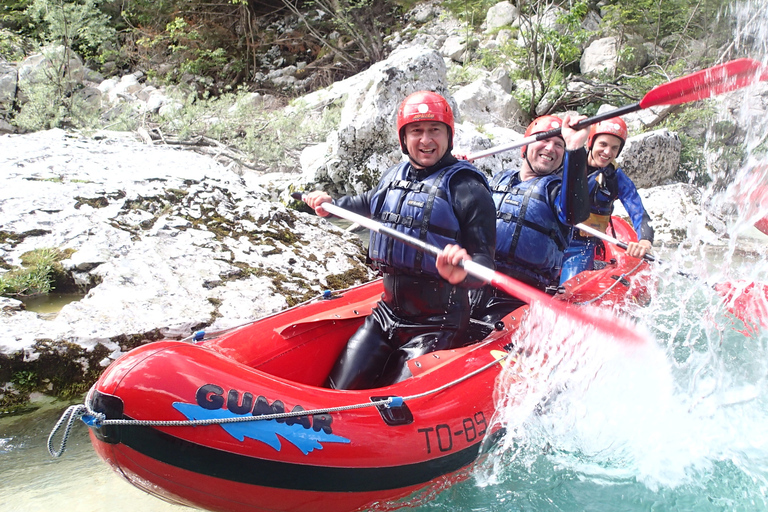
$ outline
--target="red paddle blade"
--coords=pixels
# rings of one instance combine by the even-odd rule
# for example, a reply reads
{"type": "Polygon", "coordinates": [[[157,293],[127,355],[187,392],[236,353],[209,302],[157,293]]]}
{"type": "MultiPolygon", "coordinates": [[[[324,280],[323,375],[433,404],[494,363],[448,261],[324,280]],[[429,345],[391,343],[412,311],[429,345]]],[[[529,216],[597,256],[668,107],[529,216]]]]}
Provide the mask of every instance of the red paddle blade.
{"type": "Polygon", "coordinates": [[[725,305],[729,312],[744,323],[747,335],[757,334],[758,327],[768,328],[768,286],[758,283],[742,281],[737,281],[732,283],[727,282],[714,285],[714,289],[724,298],[725,305]]]}
{"type": "Polygon", "coordinates": [[[522,299],[529,304],[537,303],[557,314],[587,326],[599,337],[606,338],[612,338],[633,345],[642,345],[647,343],[648,339],[626,321],[620,319],[607,311],[600,312],[595,308],[569,305],[567,302],[554,299],[548,295],[526,284],[495,271],[489,284],[511,295],[522,299]]]}
{"type": "Polygon", "coordinates": [[[699,71],[658,86],[647,93],[639,103],[642,109],[658,105],[674,105],[699,100],[738,89],[759,81],[768,80],[768,68],[753,59],[742,58],[699,71]]]}
{"type": "Polygon", "coordinates": [[[765,234],[768,235],[768,216],[766,216],[756,222],[754,225],[756,228],[765,234]]]}

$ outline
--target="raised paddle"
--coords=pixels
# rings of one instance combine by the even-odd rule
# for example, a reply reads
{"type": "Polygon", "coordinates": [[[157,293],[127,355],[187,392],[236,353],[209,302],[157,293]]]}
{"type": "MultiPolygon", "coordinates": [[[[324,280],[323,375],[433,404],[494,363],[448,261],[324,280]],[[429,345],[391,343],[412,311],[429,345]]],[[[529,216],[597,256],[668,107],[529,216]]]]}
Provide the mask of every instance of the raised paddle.
{"type": "MultiPolygon", "coordinates": [[[[637,343],[646,343],[644,338],[614,317],[606,314],[599,317],[589,314],[580,308],[570,307],[567,302],[554,300],[548,295],[530,286],[489,268],[469,260],[464,260],[460,264],[469,274],[529,304],[536,303],[565,316],[588,325],[599,332],[606,335],[637,343]]],[[[443,250],[425,242],[385,226],[376,221],[349,211],[330,203],[323,203],[322,208],[329,213],[358,224],[373,231],[398,240],[419,250],[437,257],[443,250]]],[[[293,193],[292,197],[297,200],[302,198],[301,193],[293,193]]]]}
{"type": "MultiPolygon", "coordinates": [[[[699,100],[741,88],[761,80],[768,80],[768,69],[756,60],[741,58],[687,75],[657,86],[647,93],[639,102],[612,110],[580,121],[572,127],[577,130],[601,121],[655,106],[680,104],[699,100]]],[[[511,143],[501,145],[467,155],[465,159],[471,161],[524,146],[545,139],[560,135],[561,129],[557,128],[544,132],[538,133],[511,143]]]]}

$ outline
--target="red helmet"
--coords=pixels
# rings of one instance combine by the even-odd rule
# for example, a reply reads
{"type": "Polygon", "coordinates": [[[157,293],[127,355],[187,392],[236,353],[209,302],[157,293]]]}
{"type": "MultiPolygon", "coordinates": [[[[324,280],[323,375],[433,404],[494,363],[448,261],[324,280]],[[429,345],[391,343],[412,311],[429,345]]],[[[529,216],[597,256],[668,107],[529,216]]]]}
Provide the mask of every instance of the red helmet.
{"type": "Polygon", "coordinates": [[[591,125],[588,135],[587,146],[591,151],[595,136],[602,134],[609,134],[618,137],[621,141],[621,145],[619,149],[619,153],[621,152],[628,136],[628,131],[626,123],[620,117],[617,117],[602,121],[595,124],[591,125]]]}
{"type": "MultiPolygon", "coordinates": [[[[551,115],[546,115],[537,118],[530,123],[525,132],[524,137],[526,138],[533,135],[562,127],[562,122],[559,117],[551,115]]],[[[525,157],[527,145],[522,147],[521,155],[525,157]]],[[[557,135],[561,138],[563,136],[557,135]]]]}
{"type": "Polygon", "coordinates": [[[454,132],[454,117],[450,106],[443,96],[430,91],[418,91],[405,98],[398,109],[397,118],[397,130],[402,151],[407,154],[407,150],[403,141],[404,127],[409,124],[422,121],[436,121],[441,122],[447,125],[450,131],[449,136],[450,147],[452,147],[453,136],[454,132]]]}

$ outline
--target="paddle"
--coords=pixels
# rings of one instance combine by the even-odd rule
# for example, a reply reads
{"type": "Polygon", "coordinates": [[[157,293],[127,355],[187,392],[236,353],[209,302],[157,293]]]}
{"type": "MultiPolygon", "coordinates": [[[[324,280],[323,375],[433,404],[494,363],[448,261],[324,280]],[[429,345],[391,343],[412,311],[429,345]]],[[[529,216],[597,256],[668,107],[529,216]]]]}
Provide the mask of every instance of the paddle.
{"type": "MultiPolygon", "coordinates": [[[[768,80],[768,69],[754,59],[742,58],[699,71],[657,86],[647,93],[639,102],[612,110],[580,121],[572,127],[577,130],[601,121],[655,106],[680,104],[703,99],[726,92],[735,90],[761,80],[768,80]]],[[[561,129],[557,128],[549,131],[538,133],[511,143],[501,145],[467,155],[466,160],[472,161],[477,159],[524,146],[538,141],[556,136],[561,133],[561,129]]]]}
{"type": "MultiPolygon", "coordinates": [[[[581,229],[581,230],[590,234],[595,237],[599,238],[604,241],[611,243],[621,248],[626,251],[629,245],[613,237],[582,223],[580,223],[575,225],[575,227],[581,229]]],[[[643,259],[649,262],[656,262],[660,264],[663,263],[650,254],[644,254],[643,259]]]]}
{"type": "MultiPolygon", "coordinates": [[[[637,343],[646,343],[645,339],[636,332],[630,329],[616,318],[606,314],[599,317],[587,314],[583,309],[568,306],[567,302],[554,300],[548,295],[532,287],[494,270],[469,260],[464,260],[461,265],[469,274],[497,288],[530,304],[535,303],[581,323],[587,324],[594,329],[609,336],[637,343]]],[[[385,226],[376,221],[341,208],[331,203],[323,203],[322,208],[329,213],[358,224],[373,231],[398,240],[419,250],[437,257],[443,250],[425,242],[385,226]]],[[[293,199],[302,199],[302,193],[291,193],[293,199]]]]}
{"type": "MultiPolygon", "coordinates": [[[[613,237],[582,223],[579,223],[574,226],[602,240],[613,244],[626,251],[629,245],[613,237]]],[[[652,255],[647,253],[642,257],[645,261],[658,263],[659,264],[663,264],[663,262],[652,255]]],[[[677,274],[690,278],[695,278],[687,273],[678,270],[677,274]]]]}
{"type": "MultiPolygon", "coordinates": [[[[712,285],[714,290],[723,297],[725,305],[729,312],[742,321],[747,328],[745,334],[756,333],[756,321],[764,327],[768,327],[768,286],[760,283],[741,281],[735,283],[725,282],[712,285]]],[[[576,227],[602,240],[613,244],[625,250],[628,248],[627,244],[609,235],[584,224],[577,224],[576,227]]],[[[662,264],[662,261],[647,253],[643,258],[647,261],[662,264]]],[[[678,274],[692,279],[698,278],[682,271],[677,271],[678,274]]]]}

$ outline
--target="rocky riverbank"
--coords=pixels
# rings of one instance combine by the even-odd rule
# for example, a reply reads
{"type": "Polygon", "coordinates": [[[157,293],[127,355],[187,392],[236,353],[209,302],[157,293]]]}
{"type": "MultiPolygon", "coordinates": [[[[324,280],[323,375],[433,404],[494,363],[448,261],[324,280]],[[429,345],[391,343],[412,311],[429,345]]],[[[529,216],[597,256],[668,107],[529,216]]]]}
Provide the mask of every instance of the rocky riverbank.
{"type": "Polygon", "coordinates": [[[182,338],[201,328],[216,330],[235,326],[314,297],[328,289],[340,289],[370,279],[360,240],[316,216],[296,211],[272,199],[267,187],[275,177],[236,172],[194,152],[142,144],[128,134],[107,133],[88,138],[54,130],[19,136],[0,137],[0,165],[3,169],[0,197],[0,256],[8,266],[20,266],[22,255],[39,248],[56,248],[71,254],[61,265],[84,297],[65,306],[54,318],[24,310],[21,301],[2,297],[0,319],[5,334],[0,342],[0,380],[5,386],[3,405],[17,403],[28,390],[39,389],[65,395],[84,391],[103,365],[139,343],[164,337],[182,338]]]}

